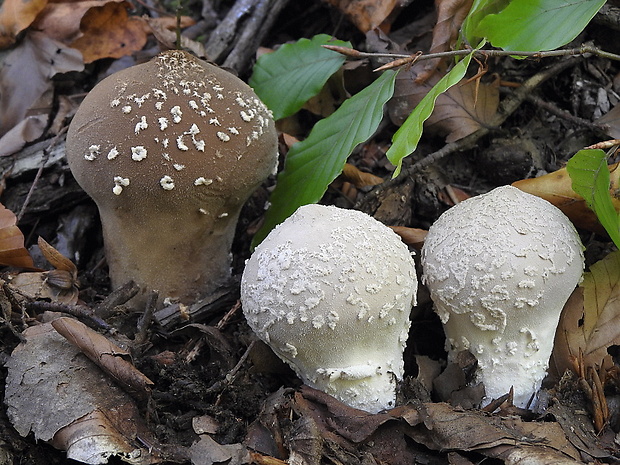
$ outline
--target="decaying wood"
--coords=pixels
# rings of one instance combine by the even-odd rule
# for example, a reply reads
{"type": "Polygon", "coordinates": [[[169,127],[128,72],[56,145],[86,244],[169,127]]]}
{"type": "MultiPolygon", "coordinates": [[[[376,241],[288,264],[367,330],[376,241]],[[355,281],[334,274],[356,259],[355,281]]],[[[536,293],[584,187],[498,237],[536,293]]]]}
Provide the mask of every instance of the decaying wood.
{"type": "Polygon", "coordinates": [[[270,30],[279,13],[286,5],[289,0],[238,0],[211,34],[205,46],[208,59],[221,64],[225,67],[233,69],[242,74],[247,68],[251,59],[262,40],[270,30]]]}

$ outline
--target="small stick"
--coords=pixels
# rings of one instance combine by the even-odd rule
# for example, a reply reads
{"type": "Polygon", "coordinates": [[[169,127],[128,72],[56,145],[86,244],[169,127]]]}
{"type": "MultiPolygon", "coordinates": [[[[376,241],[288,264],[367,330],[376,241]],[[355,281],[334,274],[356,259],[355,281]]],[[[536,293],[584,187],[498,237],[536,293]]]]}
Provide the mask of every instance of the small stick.
{"type": "MultiPolygon", "coordinates": [[[[534,59],[563,56],[573,56],[586,55],[590,54],[616,61],[620,61],[620,55],[614,54],[600,49],[590,44],[584,44],[579,47],[568,49],[563,49],[547,51],[509,51],[493,49],[491,50],[473,50],[474,56],[483,58],[507,56],[519,56],[534,59]]],[[[417,61],[421,61],[439,58],[464,56],[472,53],[472,49],[466,49],[432,53],[424,54],[420,51],[413,54],[381,53],[371,52],[363,52],[344,47],[329,45],[323,45],[322,47],[342,54],[346,56],[357,58],[389,58],[394,60],[405,59],[402,64],[406,64],[413,60],[417,61]]]]}

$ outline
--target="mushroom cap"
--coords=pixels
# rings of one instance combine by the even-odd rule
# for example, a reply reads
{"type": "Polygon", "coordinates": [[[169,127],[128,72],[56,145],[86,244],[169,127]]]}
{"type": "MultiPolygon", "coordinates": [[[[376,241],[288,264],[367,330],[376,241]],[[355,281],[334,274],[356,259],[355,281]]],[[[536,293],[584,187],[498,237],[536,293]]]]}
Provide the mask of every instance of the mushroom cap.
{"type": "Polygon", "coordinates": [[[408,249],[392,230],[365,213],[320,205],[305,205],[273,230],[257,248],[246,264],[241,283],[241,298],[247,321],[256,334],[272,348],[276,354],[293,368],[306,384],[330,394],[351,406],[373,412],[393,406],[395,401],[395,381],[403,378],[403,350],[408,336],[410,311],[415,302],[417,283],[414,261],[408,249]]]}
{"type": "Polygon", "coordinates": [[[225,282],[230,274],[230,249],[238,216],[242,206],[257,186],[273,173],[277,164],[277,135],[272,115],[250,87],[232,74],[182,51],[162,52],[149,62],[122,70],[104,79],[84,99],[69,128],[66,145],[67,158],[74,177],[87,194],[96,202],[101,216],[107,260],[113,287],[134,279],[144,290],[159,289],[161,298],[170,297],[189,303],[225,282]]]}
{"type": "Polygon", "coordinates": [[[447,336],[447,348],[451,357],[461,350],[470,350],[478,359],[480,380],[484,382],[487,396],[496,398],[508,392],[514,385],[516,405],[526,405],[532,394],[537,391],[547,369],[555,332],[563,306],[581,279],[584,267],[583,246],[573,225],[561,211],[547,201],[510,186],[502,186],[485,194],[468,199],[446,211],[430,228],[422,250],[423,281],[427,286],[447,336]]]}
{"type": "Polygon", "coordinates": [[[232,74],[182,51],[173,50],[162,53],[146,63],[134,66],[108,76],[87,95],[73,119],[68,132],[66,148],[71,171],[82,188],[102,207],[153,214],[153,210],[190,208],[199,216],[217,216],[228,212],[224,204],[219,211],[211,212],[211,198],[233,196],[235,203],[243,203],[251,192],[273,171],[277,160],[277,136],[271,114],[249,86],[232,74]]]}

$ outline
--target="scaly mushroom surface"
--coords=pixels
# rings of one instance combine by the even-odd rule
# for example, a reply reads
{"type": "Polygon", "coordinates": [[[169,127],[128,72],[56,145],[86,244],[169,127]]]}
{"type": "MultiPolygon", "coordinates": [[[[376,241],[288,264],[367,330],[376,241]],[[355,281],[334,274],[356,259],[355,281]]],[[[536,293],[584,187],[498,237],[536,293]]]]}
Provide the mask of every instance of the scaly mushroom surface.
{"type": "Polygon", "coordinates": [[[510,186],[503,186],[485,194],[468,199],[446,211],[431,227],[422,250],[423,282],[428,286],[437,313],[442,321],[447,338],[446,347],[451,359],[461,350],[469,350],[478,360],[477,378],[484,383],[488,402],[505,394],[514,386],[514,405],[525,407],[539,389],[546,372],[554,341],[555,332],[563,306],[581,279],[584,266],[583,246],[573,225],[563,213],[549,202],[510,186]]]}
{"type": "Polygon", "coordinates": [[[320,205],[305,205],[273,230],[257,248],[246,264],[241,285],[241,300],[248,323],[258,336],[269,345],[279,357],[291,366],[306,384],[334,396],[346,404],[372,413],[395,406],[396,382],[403,378],[403,353],[410,325],[409,316],[416,297],[417,280],[414,262],[408,249],[392,230],[365,213],[320,205]]]}
{"type": "Polygon", "coordinates": [[[102,222],[106,255],[113,287],[117,287],[133,279],[145,290],[158,290],[161,297],[189,302],[213,290],[230,276],[230,248],[241,207],[255,189],[275,168],[277,161],[277,137],[271,113],[248,86],[232,74],[182,51],[166,51],[147,62],[118,72],[101,81],[86,97],[74,117],[68,132],[66,150],[71,171],[80,185],[97,204],[102,222]]]}

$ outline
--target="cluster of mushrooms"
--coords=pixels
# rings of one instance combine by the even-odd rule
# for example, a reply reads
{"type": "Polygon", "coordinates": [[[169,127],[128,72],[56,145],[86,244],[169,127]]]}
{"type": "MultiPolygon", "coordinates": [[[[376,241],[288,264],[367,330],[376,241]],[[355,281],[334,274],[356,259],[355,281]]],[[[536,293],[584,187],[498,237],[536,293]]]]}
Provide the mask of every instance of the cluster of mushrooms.
{"type": "MultiPolygon", "coordinates": [[[[158,290],[160,298],[187,303],[211,292],[231,275],[230,249],[240,209],[258,185],[274,172],[277,161],[277,135],[271,113],[248,86],[231,74],[181,51],[166,51],[149,62],[113,74],[97,85],[84,101],[72,121],[67,138],[67,157],[74,177],[99,207],[112,286],[119,286],[132,279],[145,291],[158,290]]],[[[395,406],[397,385],[404,377],[403,353],[410,329],[410,311],[416,303],[418,280],[411,251],[392,230],[363,212],[318,205],[305,205],[272,231],[247,261],[241,284],[241,300],[248,325],[307,385],[327,392],[348,405],[373,413],[395,406]]],[[[551,203],[507,185],[463,202],[445,212],[430,229],[421,253],[422,274],[446,333],[446,347],[450,359],[467,349],[478,359],[477,381],[485,385],[487,402],[514,389],[514,405],[527,406],[538,390],[547,370],[556,327],[564,304],[580,280],[584,267],[582,242],[569,220],[551,203]]]]}

